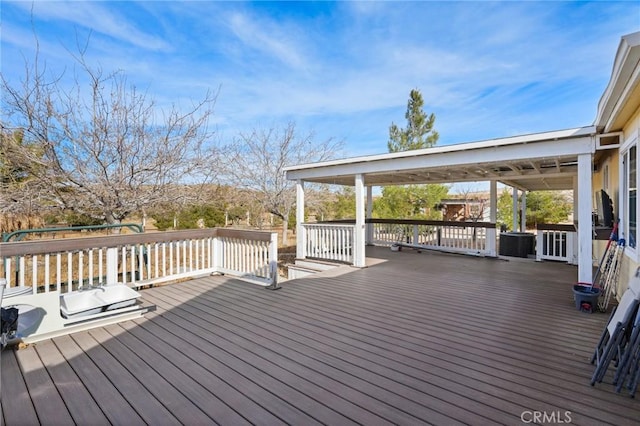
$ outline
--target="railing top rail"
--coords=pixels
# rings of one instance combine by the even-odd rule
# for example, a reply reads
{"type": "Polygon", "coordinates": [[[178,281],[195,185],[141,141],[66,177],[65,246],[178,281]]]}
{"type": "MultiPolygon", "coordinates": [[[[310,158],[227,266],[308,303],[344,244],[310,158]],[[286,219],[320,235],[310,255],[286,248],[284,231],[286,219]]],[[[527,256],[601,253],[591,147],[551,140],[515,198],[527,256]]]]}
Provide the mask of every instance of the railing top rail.
{"type": "Polygon", "coordinates": [[[576,227],[572,224],[537,224],[536,227],[537,230],[558,231],[572,232],[576,232],[576,227]]]}
{"type": "Polygon", "coordinates": [[[355,219],[337,219],[339,220],[319,221],[312,224],[355,224],[355,219]]]}
{"type": "Polygon", "coordinates": [[[241,239],[247,239],[257,241],[270,241],[272,236],[273,232],[268,231],[246,230],[236,229],[216,228],[216,235],[220,237],[234,238],[241,239]]]}
{"type": "Polygon", "coordinates": [[[343,227],[348,226],[350,227],[355,226],[355,222],[334,222],[330,223],[324,222],[320,222],[316,223],[304,223],[301,225],[306,226],[312,226],[333,227],[343,227]]]}
{"type": "MultiPolygon", "coordinates": [[[[451,226],[454,227],[473,227],[496,228],[496,224],[491,222],[469,221],[451,221],[431,220],[409,219],[393,219],[371,218],[367,218],[364,223],[390,224],[413,225],[451,226]]],[[[326,225],[337,224],[355,224],[355,219],[343,219],[341,220],[316,222],[319,224],[326,225]]]]}
{"type": "Polygon", "coordinates": [[[270,241],[271,232],[213,228],[201,229],[163,232],[153,232],[141,234],[134,234],[78,238],[0,243],[0,257],[31,255],[62,252],[99,248],[119,247],[124,245],[154,243],[167,242],[181,240],[198,239],[215,236],[234,238],[242,238],[260,241],[270,241]]]}
{"type": "Polygon", "coordinates": [[[448,226],[453,227],[473,227],[492,228],[496,228],[496,224],[491,222],[469,221],[459,222],[461,221],[451,221],[429,220],[403,219],[384,219],[372,218],[366,220],[366,223],[391,224],[414,225],[448,226]]]}

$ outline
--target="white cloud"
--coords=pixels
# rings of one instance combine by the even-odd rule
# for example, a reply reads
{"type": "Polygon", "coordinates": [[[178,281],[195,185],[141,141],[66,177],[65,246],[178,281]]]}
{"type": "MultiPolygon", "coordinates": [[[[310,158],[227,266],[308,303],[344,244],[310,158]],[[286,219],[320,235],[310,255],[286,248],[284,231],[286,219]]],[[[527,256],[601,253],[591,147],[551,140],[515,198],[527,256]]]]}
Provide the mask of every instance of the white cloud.
{"type": "Polygon", "coordinates": [[[82,28],[89,28],[94,31],[111,37],[146,50],[163,50],[168,48],[168,44],[160,37],[140,30],[138,25],[134,23],[124,13],[118,12],[118,7],[110,7],[108,2],[74,1],[70,2],[58,1],[44,1],[40,2],[18,2],[14,4],[20,7],[26,12],[33,13],[36,18],[48,21],[60,21],[67,22],[82,28]]]}
{"type": "Polygon", "coordinates": [[[299,32],[290,26],[286,29],[271,21],[254,16],[248,16],[243,13],[237,12],[230,14],[229,25],[231,30],[243,43],[247,47],[261,52],[269,56],[277,59],[288,66],[297,69],[304,69],[306,66],[306,61],[300,49],[295,42],[295,34],[299,32]]]}
{"type": "MultiPolygon", "coordinates": [[[[62,46],[73,48],[72,27],[95,31],[90,45],[91,60],[107,69],[123,69],[134,83],[147,90],[163,105],[201,98],[207,90],[221,88],[215,119],[222,129],[235,130],[261,122],[270,124],[285,120],[295,120],[317,129],[319,135],[349,137],[347,146],[355,152],[364,152],[377,140],[381,151],[386,149],[387,129],[392,120],[402,125],[408,94],[413,87],[422,90],[428,112],[434,111],[443,141],[454,142],[507,135],[516,130],[526,132],[591,123],[596,102],[606,83],[620,35],[637,28],[629,3],[435,2],[242,3],[240,2],[115,2],[35,3],[37,28],[49,31],[41,40],[43,51],[63,67],[70,58],[62,46]]],[[[28,47],[29,25],[3,22],[3,72],[20,73],[19,67],[7,66],[5,55],[28,47]]],[[[9,3],[27,13],[32,4],[9,3]]]]}

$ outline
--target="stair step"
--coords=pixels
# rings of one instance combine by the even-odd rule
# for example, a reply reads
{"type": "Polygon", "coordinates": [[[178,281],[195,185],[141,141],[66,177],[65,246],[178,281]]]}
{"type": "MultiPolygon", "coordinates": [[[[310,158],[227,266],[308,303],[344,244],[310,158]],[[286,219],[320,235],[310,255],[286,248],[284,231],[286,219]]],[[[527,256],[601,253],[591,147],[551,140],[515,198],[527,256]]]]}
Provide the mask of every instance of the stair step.
{"type": "Polygon", "coordinates": [[[319,269],[311,268],[299,265],[289,264],[287,270],[288,268],[288,274],[287,279],[295,279],[310,276],[323,271],[323,270],[319,269]]]}
{"type": "Polygon", "coordinates": [[[325,261],[308,259],[295,259],[295,265],[303,268],[312,269],[322,271],[333,269],[343,265],[339,264],[325,261]]]}

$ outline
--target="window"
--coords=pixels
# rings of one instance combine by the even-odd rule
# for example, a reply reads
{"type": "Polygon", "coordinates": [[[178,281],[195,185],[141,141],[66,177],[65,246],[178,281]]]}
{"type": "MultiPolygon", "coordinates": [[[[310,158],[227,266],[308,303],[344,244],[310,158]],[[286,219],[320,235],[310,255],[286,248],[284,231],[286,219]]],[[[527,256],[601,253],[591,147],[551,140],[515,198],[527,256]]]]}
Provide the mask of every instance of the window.
{"type": "Polygon", "coordinates": [[[623,169],[624,211],[626,216],[624,225],[625,235],[628,247],[632,248],[636,248],[637,226],[637,147],[633,144],[623,155],[623,169]]]}

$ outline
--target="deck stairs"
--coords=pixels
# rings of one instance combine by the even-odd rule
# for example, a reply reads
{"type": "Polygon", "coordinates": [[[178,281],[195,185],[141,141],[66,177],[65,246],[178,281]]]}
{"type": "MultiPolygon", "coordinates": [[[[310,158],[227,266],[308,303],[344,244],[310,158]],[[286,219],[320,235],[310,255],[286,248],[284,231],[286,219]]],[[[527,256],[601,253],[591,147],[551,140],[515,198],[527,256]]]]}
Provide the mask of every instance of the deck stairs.
{"type": "Polygon", "coordinates": [[[344,264],[312,259],[296,259],[294,264],[288,265],[288,279],[295,279],[307,277],[318,273],[334,269],[345,265],[344,264]]]}

